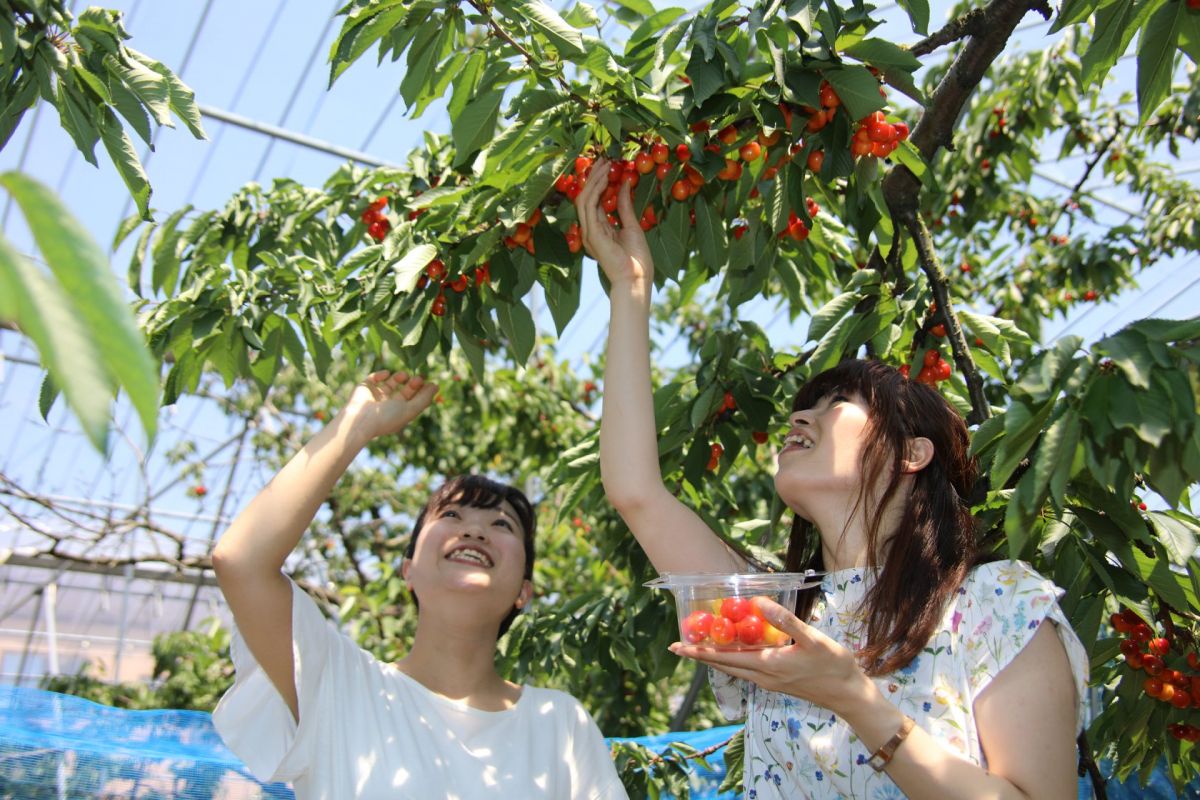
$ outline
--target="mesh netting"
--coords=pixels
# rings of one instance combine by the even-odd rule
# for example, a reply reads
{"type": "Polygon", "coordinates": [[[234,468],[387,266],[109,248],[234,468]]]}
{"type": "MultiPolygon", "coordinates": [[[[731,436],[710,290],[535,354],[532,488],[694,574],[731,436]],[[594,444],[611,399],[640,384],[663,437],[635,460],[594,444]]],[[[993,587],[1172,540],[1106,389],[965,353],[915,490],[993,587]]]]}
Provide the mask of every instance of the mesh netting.
{"type": "MultiPolygon", "coordinates": [[[[131,711],[112,708],[79,698],[34,689],[0,686],[0,800],[245,800],[295,800],[287,783],[264,784],[254,779],[221,741],[207,713],[191,711],[131,711]]],[[[1200,799],[1200,785],[1193,784],[1177,796],[1161,768],[1152,775],[1146,787],[1109,781],[1106,794],[1112,800],[1172,800],[1178,797],[1200,799]]],[[[680,742],[702,751],[726,741],[741,726],[729,726],[710,730],[625,739],[659,751],[680,742]]],[[[723,750],[708,757],[709,770],[698,764],[692,774],[692,797],[696,800],[729,800],[738,794],[716,792],[724,776],[723,750]]],[[[1094,796],[1086,778],[1079,785],[1079,800],[1094,796]]]]}
{"type": "MultiPolygon", "coordinates": [[[[0,686],[0,800],[131,800],[239,800],[294,799],[291,789],[284,783],[263,784],[253,778],[221,740],[207,713],[191,711],[132,711],[112,708],[79,698],[35,689],[0,686]]],[[[683,742],[700,751],[729,739],[738,725],[704,731],[628,739],[659,751],[672,742],[683,742]]],[[[717,789],[724,775],[723,761],[719,752],[707,759],[712,769],[697,768],[692,777],[694,799],[718,798],[717,789]]],[[[721,799],[737,797],[727,793],[721,799]]]]}

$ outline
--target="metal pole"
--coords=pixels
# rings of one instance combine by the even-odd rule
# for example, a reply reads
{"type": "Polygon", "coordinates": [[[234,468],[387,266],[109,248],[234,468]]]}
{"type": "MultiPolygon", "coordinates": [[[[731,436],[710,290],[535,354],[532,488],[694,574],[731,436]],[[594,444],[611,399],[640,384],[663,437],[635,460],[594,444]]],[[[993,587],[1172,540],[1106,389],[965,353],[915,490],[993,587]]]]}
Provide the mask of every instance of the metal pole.
{"type": "Polygon", "coordinates": [[[57,676],[60,672],[60,667],[58,647],[56,617],[57,607],[57,582],[51,582],[44,588],[45,600],[44,607],[49,662],[48,667],[48,675],[57,676]]]}
{"type": "Polygon", "coordinates": [[[125,569],[125,578],[122,598],[116,649],[114,658],[113,683],[120,683],[121,664],[126,633],[129,599],[133,574],[133,567],[130,563],[125,569]]]}

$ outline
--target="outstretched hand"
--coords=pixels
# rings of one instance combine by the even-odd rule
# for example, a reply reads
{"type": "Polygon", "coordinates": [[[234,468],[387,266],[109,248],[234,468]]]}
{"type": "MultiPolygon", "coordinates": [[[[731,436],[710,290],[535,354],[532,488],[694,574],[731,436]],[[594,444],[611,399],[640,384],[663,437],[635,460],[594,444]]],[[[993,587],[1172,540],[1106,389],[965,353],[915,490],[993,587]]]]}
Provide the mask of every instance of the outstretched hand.
{"type": "Polygon", "coordinates": [[[623,180],[617,192],[617,209],[621,225],[619,231],[610,223],[601,205],[601,198],[606,188],[610,163],[605,159],[596,159],[582,190],[575,199],[583,243],[589,255],[596,260],[612,284],[625,283],[652,278],[653,264],[647,240],[633,207],[631,182],[623,180]]]}
{"type": "Polygon", "coordinates": [[[748,651],[725,651],[710,647],[675,643],[670,646],[671,652],[709,665],[736,678],[750,681],[765,689],[798,697],[840,714],[843,710],[863,701],[873,689],[870,680],[860,668],[854,655],[850,650],[803,622],[787,609],[769,599],[760,597],[754,600],[766,622],[793,637],[792,645],[748,651]]]}
{"type": "Polygon", "coordinates": [[[426,382],[423,377],[401,372],[380,371],[372,373],[361,383],[356,386],[341,414],[352,422],[355,428],[370,438],[398,433],[430,405],[438,390],[437,384],[426,382]]]}

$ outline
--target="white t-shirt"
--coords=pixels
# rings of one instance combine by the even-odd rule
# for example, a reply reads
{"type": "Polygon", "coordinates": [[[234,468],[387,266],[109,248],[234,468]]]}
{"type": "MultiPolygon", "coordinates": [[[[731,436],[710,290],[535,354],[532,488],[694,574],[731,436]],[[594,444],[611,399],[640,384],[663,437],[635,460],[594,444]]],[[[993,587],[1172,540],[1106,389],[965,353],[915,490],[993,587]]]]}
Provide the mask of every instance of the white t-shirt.
{"type": "Polygon", "coordinates": [[[627,798],[604,740],[593,719],[575,698],[561,691],[525,686],[516,705],[504,711],[482,711],[432,692],[391,665],[380,662],[325,620],[313,601],[293,583],[293,648],[300,721],[297,725],[279,693],[236,632],[232,648],[237,680],[214,711],[213,722],[227,745],[261,781],[292,781],[297,800],[363,800],[407,798],[460,800],[526,798],[606,800],[627,798]]]}

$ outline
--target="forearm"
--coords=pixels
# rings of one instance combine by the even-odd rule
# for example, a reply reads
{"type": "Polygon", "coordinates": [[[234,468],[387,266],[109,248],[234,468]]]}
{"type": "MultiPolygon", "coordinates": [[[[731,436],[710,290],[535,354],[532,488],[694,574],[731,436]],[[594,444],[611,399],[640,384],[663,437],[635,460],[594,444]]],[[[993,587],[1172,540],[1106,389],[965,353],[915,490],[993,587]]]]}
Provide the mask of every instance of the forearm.
{"type": "MultiPolygon", "coordinates": [[[[1031,797],[1009,781],[950,751],[918,724],[896,750],[885,770],[910,800],[981,800],[986,798],[1022,800],[1031,797]]],[[[869,753],[874,753],[899,731],[904,714],[871,684],[871,688],[862,690],[863,698],[856,703],[853,711],[839,714],[851,727],[869,753]]],[[[866,764],[861,769],[871,769],[866,764]]]]}
{"type": "Polygon", "coordinates": [[[214,568],[219,572],[262,574],[278,573],[336,483],[367,442],[362,435],[354,432],[353,420],[340,413],[298,452],[238,516],[220,539],[213,553],[214,568]]]}
{"type": "Polygon", "coordinates": [[[637,503],[647,492],[661,486],[650,365],[649,314],[651,290],[648,279],[613,285],[610,296],[611,310],[605,365],[604,396],[600,436],[601,477],[608,497],[618,508],[624,503],[637,503]]]}

